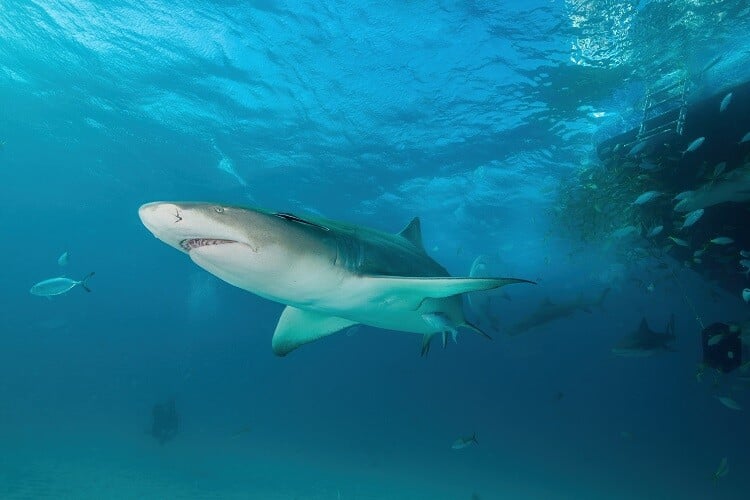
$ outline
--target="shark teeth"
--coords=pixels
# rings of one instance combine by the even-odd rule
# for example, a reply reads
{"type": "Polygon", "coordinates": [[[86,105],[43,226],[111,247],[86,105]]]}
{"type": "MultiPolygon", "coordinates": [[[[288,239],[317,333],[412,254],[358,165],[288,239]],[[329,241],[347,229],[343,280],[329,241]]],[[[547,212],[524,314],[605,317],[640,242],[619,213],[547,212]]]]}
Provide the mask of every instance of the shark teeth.
{"type": "Polygon", "coordinates": [[[236,242],[232,240],[220,239],[195,238],[191,239],[182,240],[180,243],[181,248],[188,252],[194,249],[206,246],[218,245],[232,243],[236,242]]]}

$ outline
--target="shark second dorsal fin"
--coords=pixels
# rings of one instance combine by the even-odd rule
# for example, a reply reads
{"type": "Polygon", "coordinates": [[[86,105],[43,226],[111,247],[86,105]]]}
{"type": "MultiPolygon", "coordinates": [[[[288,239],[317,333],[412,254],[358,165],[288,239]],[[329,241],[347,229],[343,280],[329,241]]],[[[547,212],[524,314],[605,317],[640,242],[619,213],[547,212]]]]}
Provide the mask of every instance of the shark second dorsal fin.
{"type": "Polygon", "coordinates": [[[408,225],[401,231],[398,234],[410,242],[416,247],[424,252],[423,241],[422,243],[421,225],[419,217],[414,217],[408,225]]]}

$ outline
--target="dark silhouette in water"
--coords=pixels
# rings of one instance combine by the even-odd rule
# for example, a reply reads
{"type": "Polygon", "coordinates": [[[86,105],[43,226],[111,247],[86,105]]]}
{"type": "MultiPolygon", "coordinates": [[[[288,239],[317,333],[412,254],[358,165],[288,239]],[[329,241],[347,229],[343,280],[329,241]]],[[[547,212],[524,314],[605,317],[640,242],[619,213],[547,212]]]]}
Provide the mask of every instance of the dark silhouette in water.
{"type": "Polygon", "coordinates": [[[178,415],[176,411],[175,401],[172,399],[162,404],[154,404],[152,411],[152,426],[149,433],[162,445],[174,438],[177,433],[179,425],[178,415]]]}

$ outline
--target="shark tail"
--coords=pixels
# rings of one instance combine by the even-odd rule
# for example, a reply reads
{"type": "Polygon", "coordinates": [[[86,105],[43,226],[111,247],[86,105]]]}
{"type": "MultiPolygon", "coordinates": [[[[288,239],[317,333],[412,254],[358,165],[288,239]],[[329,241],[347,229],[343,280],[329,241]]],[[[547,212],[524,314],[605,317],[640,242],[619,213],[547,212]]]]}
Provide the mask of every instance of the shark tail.
{"type": "Polygon", "coordinates": [[[89,279],[95,275],[95,272],[91,272],[79,281],[79,283],[83,289],[87,292],[91,292],[91,290],[87,285],[87,283],[88,279],[89,279]]]}

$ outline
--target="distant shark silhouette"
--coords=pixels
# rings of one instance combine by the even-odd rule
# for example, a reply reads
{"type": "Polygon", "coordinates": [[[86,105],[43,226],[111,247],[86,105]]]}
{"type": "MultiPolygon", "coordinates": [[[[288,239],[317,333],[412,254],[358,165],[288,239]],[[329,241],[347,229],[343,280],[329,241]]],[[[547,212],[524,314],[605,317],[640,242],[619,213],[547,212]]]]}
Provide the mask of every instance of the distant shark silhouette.
{"type": "Polygon", "coordinates": [[[670,345],[675,339],[675,320],[673,313],[663,333],[652,331],[648,325],[646,319],[642,318],[641,322],[637,330],[625,336],[612,348],[612,352],[618,356],[627,357],[646,357],[662,351],[675,351],[670,345]]]}
{"type": "Polygon", "coordinates": [[[592,312],[592,307],[597,307],[601,308],[610,288],[605,288],[598,297],[592,300],[586,300],[581,294],[576,300],[566,302],[554,303],[547,297],[532,314],[526,317],[508,329],[508,334],[513,336],[522,334],[556,320],[568,317],[579,311],[592,312]]]}
{"type": "Polygon", "coordinates": [[[697,190],[691,192],[677,204],[673,209],[677,212],[688,212],[726,202],[734,202],[739,203],[750,201],[750,164],[745,166],[732,170],[716,182],[712,181],[705,184],[697,190]]]}

